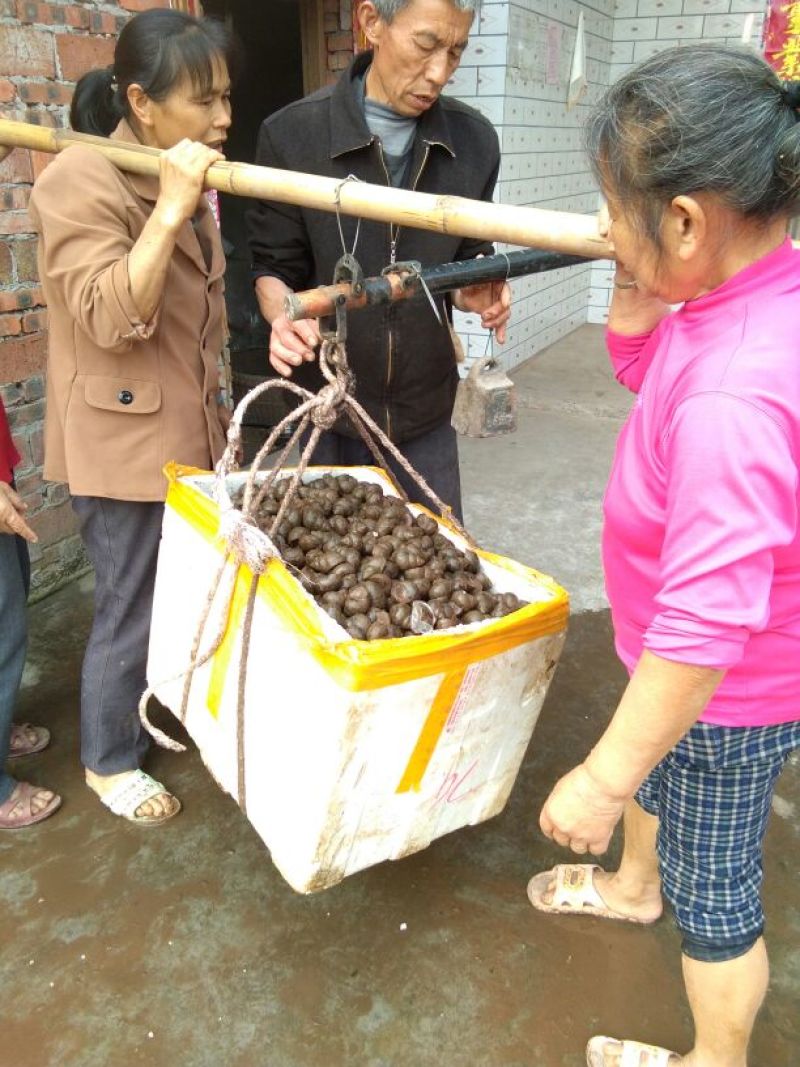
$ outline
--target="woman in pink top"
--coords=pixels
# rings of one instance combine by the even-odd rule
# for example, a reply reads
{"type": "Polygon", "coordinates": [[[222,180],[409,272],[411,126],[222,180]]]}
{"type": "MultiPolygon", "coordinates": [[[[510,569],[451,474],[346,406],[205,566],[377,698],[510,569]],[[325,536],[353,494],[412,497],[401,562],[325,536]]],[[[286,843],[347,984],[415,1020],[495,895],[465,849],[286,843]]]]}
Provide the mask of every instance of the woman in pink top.
{"type": "Polygon", "coordinates": [[[695,1046],[684,1056],[634,1042],[593,1037],[586,1052],[590,1067],[745,1067],[749,1037],[769,981],[760,896],[762,844],[775,781],[791,751],[800,746],[800,254],[787,238],[788,221],[800,208],[800,84],[782,83],[750,49],[704,45],[663,52],[631,71],[612,87],[589,121],[588,147],[608,204],[607,232],[618,262],[607,338],[617,378],[638,396],[620,436],[605,500],[604,565],[618,653],[632,675],[610,725],[586,760],[556,784],[539,818],[545,835],[578,853],[604,853],[616,824],[624,815],[625,847],[619,871],[608,873],[593,865],[563,865],[531,879],[528,898],[540,910],[653,923],[668,900],[683,938],[683,973],[695,1024],[695,1046]]]}

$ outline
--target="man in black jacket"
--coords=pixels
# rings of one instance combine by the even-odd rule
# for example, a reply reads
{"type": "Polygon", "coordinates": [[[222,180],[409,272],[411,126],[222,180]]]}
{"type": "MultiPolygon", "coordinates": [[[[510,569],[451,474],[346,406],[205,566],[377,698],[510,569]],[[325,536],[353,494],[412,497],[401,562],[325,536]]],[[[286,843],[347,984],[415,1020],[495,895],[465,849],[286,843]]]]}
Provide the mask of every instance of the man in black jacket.
{"type": "MultiPolygon", "coordinates": [[[[258,138],[257,164],[344,179],[351,175],[366,182],[491,201],[499,167],[499,144],[493,126],[475,110],[441,93],[465,50],[477,0],[364,0],[359,10],[360,23],[372,50],[358,55],[336,84],[286,107],[263,122],[258,138]]],[[[462,289],[449,298],[437,297],[440,322],[424,295],[393,305],[372,307],[353,313],[348,320],[347,355],[356,379],[356,397],[455,515],[461,515],[457,444],[450,422],[458,374],[450,328],[451,306],[480,314],[483,327],[494,329],[502,343],[510,310],[509,286],[496,283],[462,289]]],[[[313,321],[288,322],[283,311],[286,293],[330,283],[345,240],[369,277],[392,263],[415,260],[424,266],[492,253],[489,243],[364,220],[262,200],[248,214],[256,293],[262,314],[271,325],[270,363],[280,373],[315,391],[323,382],[315,361],[319,332],[313,321]]],[[[325,465],[350,465],[375,462],[353,428],[341,423],[321,438],[312,461],[325,465]]],[[[411,499],[421,500],[420,491],[394,468],[411,499]]]]}

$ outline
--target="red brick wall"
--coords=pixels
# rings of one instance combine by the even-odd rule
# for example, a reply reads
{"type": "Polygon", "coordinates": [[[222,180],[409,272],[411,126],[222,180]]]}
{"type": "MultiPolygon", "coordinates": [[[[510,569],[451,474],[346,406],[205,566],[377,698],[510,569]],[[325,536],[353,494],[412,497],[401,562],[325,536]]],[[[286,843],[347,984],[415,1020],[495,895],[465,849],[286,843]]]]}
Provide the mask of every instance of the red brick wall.
{"type": "Polygon", "coordinates": [[[353,7],[351,0],[322,0],[325,38],[327,54],[328,82],[330,83],[336,80],[341,72],[348,66],[353,57],[354,41],[352,29],[353,7]]]}
{"type": "MultiPolygon", "coordinates": [[[[30,518],[41,539],[33,549],[33,597],[43,595],[86,567],[65,487],[42,482],[42,437],[47,339],[46,314],[36,268],[36,241],[26,211],[31,185],[51,156],[16,149],[0,165],[0,390],[22,460],[16,472],[20,490],[30,507],[30,518]]],[[[86,70],[111,63],[115,38],[130,14],[150,7],[169,6],[169,0],[0,0],[0,116],[59,128],[68,124],[68,110],[75,82],[86,70]]],[[[353,54],[352,0],[319,0],[323,5],[328,77],[332,82],[348,64],[353,54]]]]}

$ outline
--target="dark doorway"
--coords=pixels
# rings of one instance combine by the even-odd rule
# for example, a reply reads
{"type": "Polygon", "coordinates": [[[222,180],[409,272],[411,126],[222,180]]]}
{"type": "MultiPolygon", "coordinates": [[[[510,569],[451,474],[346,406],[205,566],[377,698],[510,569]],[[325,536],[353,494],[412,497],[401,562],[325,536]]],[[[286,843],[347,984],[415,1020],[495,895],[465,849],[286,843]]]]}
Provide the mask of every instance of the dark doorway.
{"type": "MultiPolygon", "coordinates": [[[[226,148],[226,157],[233,161],[253,163],[260,124],[270,114],[303,95],[303,52],[301,34],[300,0],[204,0],[204,14],[224,20],[235,32],[241,47],[241,69],[232,90],[233,120],[226,148]]],[[[220,194],[221,229],[226,255],[226,302],[229,325],[233,396],[235,402],[259,381],[272,374],[267,359],[267,332],[253,293],[245,221],[249,201],[244,198],[220,194]]],[[[274,425],[283,410],[281,404],[255,402],[248,411],[246,421],[250,424],[248,453],[264,434],[253,431],[274,425]]],[[[270,390],[264,397],[273,397],[276,391],[270,390]]]]}

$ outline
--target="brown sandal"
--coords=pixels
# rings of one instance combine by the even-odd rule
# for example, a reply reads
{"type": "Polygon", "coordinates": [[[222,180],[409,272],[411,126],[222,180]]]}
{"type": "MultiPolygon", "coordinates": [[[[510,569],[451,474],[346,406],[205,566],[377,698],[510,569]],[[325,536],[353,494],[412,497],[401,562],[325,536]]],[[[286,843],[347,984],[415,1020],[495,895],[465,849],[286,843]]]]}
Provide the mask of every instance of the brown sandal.
{"type": "Polygon", "coordinates": [[[31,755],[43,751],[50,744],[50,733],[47,728],[26,723],[12,724],[11,729],[8,759],[12,759],[31,755]]]}
{"type": "Polygon", "coordinates": [[[15,829],[29,827],[44,820],[56,812],[62,803],[62,798],[57,794],[27,782],[19,782],[8,799],[0,805],[0,829],[15,829]],[[50,798],[39,811],[33,811],[33,799],[46,793],[50,793],[50,798]]]}

